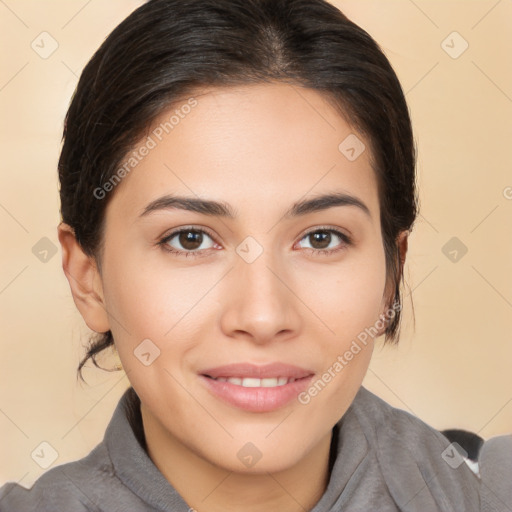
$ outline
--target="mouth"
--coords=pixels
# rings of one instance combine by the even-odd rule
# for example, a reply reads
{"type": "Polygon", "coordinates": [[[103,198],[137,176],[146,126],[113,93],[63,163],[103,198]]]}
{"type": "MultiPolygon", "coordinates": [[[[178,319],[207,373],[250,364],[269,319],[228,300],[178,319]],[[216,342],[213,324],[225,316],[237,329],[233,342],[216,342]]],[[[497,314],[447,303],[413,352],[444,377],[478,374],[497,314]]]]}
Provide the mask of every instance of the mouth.
{"type": "Polygon", "coordinates": [[[262,366],[246,363],[241,363],[222,366],[201,371],[199,377],[211,394],[225,403],[240,409],[251,412],[269,412],[283,407],[291,402],[300,392],[305,390],[315,374],[312,370],[278,362],[262,366]]]}
{"type": "MultiPolygon", "coordinates": [[[[298,378],[278,377],[272,378],[267,378],[237,377],[221,377],[215,378],[208,375],[204,375],[205,377],[221,382],[228,382],[232,384],[248,388],[254,388],[259,387],[270,388],[283,386],[301,379],[298,378]]],[[[306,376],[301,378],[307,378],[306,376]]]]}
{"type": "Polygon", "coordinates": [[[250,379],[264,380],[271,379],[299,379],[314,374],[313,370],[307,369],[299,366],[281,362],[275,362],[263,365],[257,365],[252,363],[244,362],[242,363],[234,363],[226,365],[209,368],[201,371],[200,374],[216,379],[228,379],[232,378],[245,380],[250,379]]]}

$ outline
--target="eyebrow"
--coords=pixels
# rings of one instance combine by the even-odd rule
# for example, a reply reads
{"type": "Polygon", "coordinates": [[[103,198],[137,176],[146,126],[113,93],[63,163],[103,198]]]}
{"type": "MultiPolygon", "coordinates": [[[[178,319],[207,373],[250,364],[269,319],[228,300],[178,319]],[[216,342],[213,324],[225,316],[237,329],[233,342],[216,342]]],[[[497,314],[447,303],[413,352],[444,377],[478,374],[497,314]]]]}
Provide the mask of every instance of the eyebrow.
{"type": "MultiPolygon", "coordinates": [[[[162,210],[177,209],[200,213],[206,215],[234,219],[237,217],[236,213],[228,203],[192,197],[169,195],[165,195],[153,201],[146,206],[140,215],[141,218],[153,212],[162,210]]],[[[327,209],[340,206],[352,206],[358,208],[371,218],[371,214],[369,209],[364,202],[354,196],[342,192],[321,195],[313,198],[299,201],[293,204],[291,208],[282,216],[286,218],[292,218],[327,209]]]]}

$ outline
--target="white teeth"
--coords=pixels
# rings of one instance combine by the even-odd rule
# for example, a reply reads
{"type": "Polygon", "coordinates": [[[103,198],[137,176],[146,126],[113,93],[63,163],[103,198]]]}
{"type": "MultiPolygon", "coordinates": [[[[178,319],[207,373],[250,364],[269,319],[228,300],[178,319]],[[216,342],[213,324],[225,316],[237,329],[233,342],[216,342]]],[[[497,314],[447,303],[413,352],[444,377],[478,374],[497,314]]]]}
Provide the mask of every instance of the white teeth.
{"type": "MultiPolygon", "coordinates": [[[[278,378],[264,378],[262,379],[261,380],[261,387],[275,387],[279,385],[282,385],[283,383],[280,384],[278,378]]],[[[284,384],[286,384],[287,380],[286,378],[284,384]]]]}
{"type": "Polygon", "coordinates": [[[261,387],[261,379],[255,378],[243,378],[241,385],[244,387],[261,387]]]}
{"type": "Polygon", "coordinates": [[[261,379],[257,378],[242,378],[232,377],[228,378],[222,377],[214,379],[216,380],[246,387],[274,387],[281,386],[293,382],[298,379],[292,378],[281,377],[277,378],[265,378],[261,379]]]}

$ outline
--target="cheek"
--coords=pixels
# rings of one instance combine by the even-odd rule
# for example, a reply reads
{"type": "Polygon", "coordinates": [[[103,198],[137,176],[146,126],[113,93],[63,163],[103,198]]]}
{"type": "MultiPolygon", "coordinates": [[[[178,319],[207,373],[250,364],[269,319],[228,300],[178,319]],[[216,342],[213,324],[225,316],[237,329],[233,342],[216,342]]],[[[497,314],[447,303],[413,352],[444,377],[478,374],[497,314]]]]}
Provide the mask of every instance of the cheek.
{"type": "Polygon", "coordinates": [[[325,268],[317,271],[314,279],[307,279],[310,300],[322,321],[332,332],[325,331],[325,336],[315,337],[318,353],[322,354],[323,372],[319,377],[321,382],[304,397],[304,403],[313,400],[318,408],[321,404],[331,404],[333,418],[347,407],[360,385],[369,365],[373,349],[373,341],[384,325],[380,322],[380,316],[383,311],[383,300],[386,282],[386,269],[384,251],[380,244],[375,244],[370,250],[354,254],[334,270],[325,268]]]}
{"type": "Polygon", "coordinates": [[[386,282],[386,271],[383,251],[377,245],[373,252],[369,251],[364,254],[355,254],[336,266],[318,266],[301,269],[303,280],[299,276],[296,282],[300,283],[301,295],[323,323],[332,330],[338,343],[346,341],[376,322],[383,311],[383,300],[386,282]]]}
{"type": "Polygon", "coordinates": [[[375,323],[382,312],[382,308],[385,285],[385,270],[377,267],[364,266],[354,270],[339,280],[339,298],[337,312],[337,323],[338,331],[344,332],[344,338],[348,335],[351,337],[357,336],[361,331],[375,323]]]}
{"type": "MultiPolygon", "coordinates": [[[[352,401],[362,382],[370,363],[377,331],[383,326],[379,324],[379,316],[382,312],[386,276],[384,257],[380,258],[372,256],[366,259],[362,258],[339,268],[339,276],[333,279],[317,273],[316,286],[310,288],[315,295],[311,299],[318,311],[323,323],[333,331],[323,336],[315,337],[317,351],[322,355],[322,370],[306,391],[299,398],[299,402],[312,412],[310,416],[323,415],[330,422],[334,423],[342,416],[352,401]]],[[[374,254],[380,254],[377,247],[374,254]]],[[[305,422],[311,421],[306,417],[305,422]]]]}
{"type": "Polygon", "coordinates": [[[203,314],[202,322],[208,324],[201,298],[214,283],[214,279],[205,272],[195,272],[191,269],[170,268],[170,265],[154,265],[128,259],[114,259],[115,254],[111,255],[116,264],[105,266],[104,293],[107,307],[111,320],[111,329],[123,368],[135,388],[142,393],[155,388],[166,389],[174,383],[165,368],[174,373],[173,367],[182,366],[187,359],[187,354],[201,338],[199,331],[202,327],[197,318],[197,310],[203,314]]]}
{"type": "Polygon", "coordinates": [[[104,274],[104,292],[107,308],[112,318],[112,331],[120,336],[115,339],[126,339],[129,332],[135,342],[145,338],[164,339],[166,334],[179,322],[178,330],[182,330],[189,320],[188,315],[193,316],[193,310],[202,298],[218,279],[215,271],[202,270],[198,267],[180,267],[167,262],[165,257],[154,258],[149,264],[143,254],[139,259],[135,254],[132,258],[122,258],[112,250],[106,263],[104,274]]]}

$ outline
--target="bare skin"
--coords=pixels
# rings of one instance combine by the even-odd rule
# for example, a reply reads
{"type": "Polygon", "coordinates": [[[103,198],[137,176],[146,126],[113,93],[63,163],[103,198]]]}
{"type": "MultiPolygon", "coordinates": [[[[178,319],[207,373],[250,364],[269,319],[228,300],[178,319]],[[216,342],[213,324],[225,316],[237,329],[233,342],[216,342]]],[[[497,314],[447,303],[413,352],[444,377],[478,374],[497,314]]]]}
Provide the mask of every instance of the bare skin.
{"type": "MultiPolygon", "coordinates": [[[[280,83],[211,90],[195,96],[197,103],[118,185],[108,206],[100,273],[93,259],[85,256],[68,225],[59,225],[59,237],[63,250],[63,264],[76,304],[89,328],[100,333],[111,329],[123,367],[139,398],[150,458],[188,504],[199,512],[262,511],[300,512],[313,508],[328,486],[328,461],[332,427],[345,413],[362,383],[373,351],[373,339],[306,405],[295,400],[271,412],[249,412],[220,400],[209,391],[199,377],[202,369],[237,362],[262,364],[279,361],[311,369],[319,379],[363,330],[375,324],[389,307],[390,291],[381,232],[377,182],[371,163],[369,145],[317,92],[280,83]],[[219,201],[231,207],[233,219],[175,208],[158,209],[141,216],[149,203],[168,194],[219,201]],[[362,203],[338,205],[295,216],[283,216],[295,203],[334,192],[347,195],[362,203]],[[337,147],[349,134],[356,134],[368,148],[352,162],[337,147]],[[206,229],[193,250],[184,246],[179,235],[163,240],[176,228],[206,229]],[[147,338],[161,354],[146,367],[133,352],[147,338]],[[263,252],[249,264],[236,250],[250,236],[263,252]],[[237,454],[250,441],[262,455],[256,464],[248,468],[237,454]],[[310,235],[330,229],[338,230],[323,242],[310,235]],[[190,253],[176,255],[164,247],[190,253]]],[[[403,232],[399,241],[404,259],[408,240],[403,232]]],[[[164,112],[154,125],[169,119],[169,112],[164,112]]]]}

